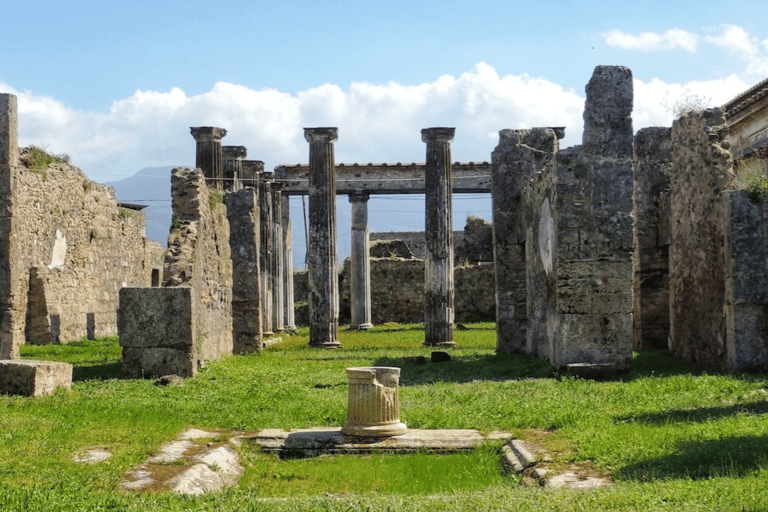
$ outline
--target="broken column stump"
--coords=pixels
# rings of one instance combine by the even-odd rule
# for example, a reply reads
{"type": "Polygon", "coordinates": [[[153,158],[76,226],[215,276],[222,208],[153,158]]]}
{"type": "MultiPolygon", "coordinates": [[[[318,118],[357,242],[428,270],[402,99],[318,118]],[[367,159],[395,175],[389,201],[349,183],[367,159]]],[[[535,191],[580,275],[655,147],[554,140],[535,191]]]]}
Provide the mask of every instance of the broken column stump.
{"type": "Polygon", "coordinates": [[[400,368],[390,367],[358,367],[346,369],[349,380],[349,405],[347,422],[341,430],[344,435],[363,437],[382,437],[397,436],[405,434],[407,430],[406,425],[400,422],[399,415],[398,382],[399,383],[400,368]]]}

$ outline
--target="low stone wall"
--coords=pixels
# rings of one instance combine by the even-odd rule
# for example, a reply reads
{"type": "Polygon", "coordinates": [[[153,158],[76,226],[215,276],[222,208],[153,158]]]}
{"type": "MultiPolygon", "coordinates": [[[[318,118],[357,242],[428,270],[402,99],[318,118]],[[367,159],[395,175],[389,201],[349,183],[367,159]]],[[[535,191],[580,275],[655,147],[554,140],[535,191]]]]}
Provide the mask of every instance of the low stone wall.
{"type": "MultiPolygon", "coordinates": [[[[424,261],[417,259],[387,258],[371,258],[371,299],[372,321],[374,325],[380,325],[388,322],[419,323],[424,321],[424,261]]],[[[495,308],[494,269],[493,265],[458,266],[454,270],[455,301],[456,322],[491,321],[495,320],[495,308]]],[[[294,272],[294,291],[296,303],[296,325],[308,325],[308,319],[306,315],[307,279],[307,271],[294,272]]],[[[342,324],[350,321],[349,260],[346,260],[340,273],[340,320],[342,324]]]]}

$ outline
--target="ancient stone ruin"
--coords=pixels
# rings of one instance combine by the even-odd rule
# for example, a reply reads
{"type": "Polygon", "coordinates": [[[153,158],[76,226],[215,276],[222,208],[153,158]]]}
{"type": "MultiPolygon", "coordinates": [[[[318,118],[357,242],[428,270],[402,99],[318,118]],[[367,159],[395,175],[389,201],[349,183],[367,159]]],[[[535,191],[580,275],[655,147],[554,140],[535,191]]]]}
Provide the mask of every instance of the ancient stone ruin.
{"type": "Polygon", "coordinates": [[[91,181],[78,169],[60,158],[51,157],[35,147],[19,150],[17,140],[17,101],[14,95],[2,94],[0,100],[0,283],[0,359],[17,359],[19,345],[26,342],[38,344],[61,343],[86,337],[93,338],[117,334],[116,316],[119,290],[126,286],[150,286],[160,281],[162,268],[161,245],[145,237],[145,215],[134,205],[119,205],[111,188],[91,181]]]}

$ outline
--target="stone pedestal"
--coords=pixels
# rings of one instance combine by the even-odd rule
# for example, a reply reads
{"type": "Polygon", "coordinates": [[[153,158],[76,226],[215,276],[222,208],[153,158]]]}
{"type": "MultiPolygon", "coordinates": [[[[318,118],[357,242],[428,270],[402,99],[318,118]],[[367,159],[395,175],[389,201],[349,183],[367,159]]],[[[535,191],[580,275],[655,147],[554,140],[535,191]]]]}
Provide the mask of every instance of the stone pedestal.
{"type": "Polygon", "coordinates": [[[205,177],[210,187],[214,187],[220,190],[223,188],[223,160],[221,140],[227,133],[226,129],[215,127],[190,127],[191,133],[196,142],[196,167],[202,170],[205,177]]]}
{"type": "Polygon", "coordinates": [[[352,207],[351,268],[351,318],[350,329],[366,330],[372,328],[371,317],[371,296],[370,273],[369,244],[368,211],[367,207],[369,195],[364,193],[359,193],[348,196],[352,207]]]}
{"type": "Polygon", "coordinates": [[[400,368],[390,367],[358,367],[346,369],[349,381],[349,393],[348,416],[347,422],[341,430],[344,435],[363,437],[386,437],[404,435],[407,430],[406,425],[400,422],[399,415],[398,382],[399,383],[400,368]]]}
{"type": "Polygon", "coordinates": [[[456,128],[429,128],[422,130],[422,140],[427,144],[425,174],[425,235],[427,247],[427,257],[425,261],[425,346],[455,346],[453,339],[454,301],[453,268],[452,193],[450,143],[453,139],[456,128]]]}
{"type": "Polygon", "coordinates": [[[336,211],[336,193],[334,151],[333,143],[338,139],[338,128],[305,128],[305,139],[310,143],[308,180],[309,186],[309,301],[310,346],[315,347],[334,348],[340,346],[338,338],[339,304],[336,211]]]}

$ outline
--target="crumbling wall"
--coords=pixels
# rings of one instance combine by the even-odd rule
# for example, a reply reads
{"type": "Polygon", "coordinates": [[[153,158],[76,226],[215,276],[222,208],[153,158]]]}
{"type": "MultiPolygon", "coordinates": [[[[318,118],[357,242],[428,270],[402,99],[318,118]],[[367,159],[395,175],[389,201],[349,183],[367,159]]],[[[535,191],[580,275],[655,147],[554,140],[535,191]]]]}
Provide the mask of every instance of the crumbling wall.
{"type": "Polygon", "coordinates": [[[120,207],[111,188],[91,181],[79,169],[59,160],[46,165],[31,164],[32,152],[26,148],[22,159],[16,143],[16,101],[13,95],[0,95],[1,115],[0,139],[5,163],[0,162],[0,273],[0,307],[3,316],[0,344],[0,358],[18,356],[18,345],[28,340],[33,343],[64,342],[85,337],[93,338],[117,333],[116,316],[119,288],[126,286],[151,286],[153,271],[159,273],[160,244],[146,239],[144,213],[120,207]]]}
{"type": "MultiPolygon", "coordinates": [[[[454,260],[457,265],[493,261],[493,231],[491,223],[484,219],[474,216],[469,216],[463,231],[453,231],[454,249],[454,260]]],[[[407,232],[376,232],[370,233],[370,239],[372,246],[377,242],[394,241],[405,242],[413,258],[420,259],[425,259],[427,254],[425,237],[423,231],[407,232]]],[[[379,253],[382,258],[390,255],[379,253]]],[[[398,252],[397,257],[406,257],[398,252]]]]}
{"type": "Polygon", "coordinates": [[[671,128],[646,128],[638,131],[634,138],[633,195],[634,212],[633,299],[633,316],[635,349],[642,350],[667,348],[670,325],[669,316],[669,246],[668,227],[665,221],[668,217],[668,202],[664,200],[668,195],[672,173],[672,149],[671,128]]]}
{"type": "Polygon", "coordinates": [[[598,66],[586,88],[583,145],[557,152],[557,129],[507,130],[500,132],[500,142],[493,155],[494,245],[496,270],[498,351],[520,350],[546,357],[558,368],[573,363],[609,364],[618,370],[629,369],[632,353],[631,293],[632,209],[632,76],[629,69],[622,67],[598,66]]]}
{"type": "Polygon", "coordinates": [[[152,375],[179,374],[185,376],[194,376],[199,366],[233,352],[232,325],[232,269],[229,240],[229,224],[226,217],[226,210],[219,191],[206,185],[203,173],[200,169],[177,168],[172,172],[171,183],[173,206],[173,217],[165,260],[163,290],[128,288],[121,290],[118,320],[123,357],[123,371],[127,377],[134,378],[152,375]],[[169,329],[157,329],[157,325],[165,325],[169,329]]]}
{"type": "Polygon", "coordinates": [[[674,355],[719,368],[723,363],[726,355],[725,268],[724,238],[726,233],[723,196],[722,192],[732,187],[734,177],[727,139],[728,131],[723,110],[718,108],[686,114],[674,122],[672,129],[673,163],[670,197],[671,244],[669,251],[670,281],[670,332],[669,349],[674,355]]]}

